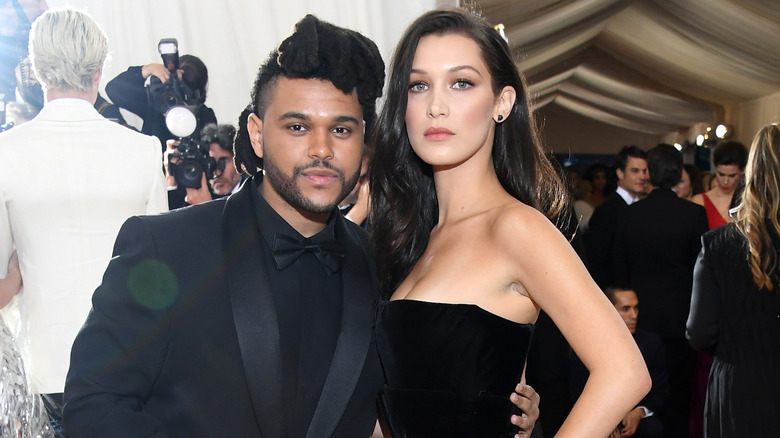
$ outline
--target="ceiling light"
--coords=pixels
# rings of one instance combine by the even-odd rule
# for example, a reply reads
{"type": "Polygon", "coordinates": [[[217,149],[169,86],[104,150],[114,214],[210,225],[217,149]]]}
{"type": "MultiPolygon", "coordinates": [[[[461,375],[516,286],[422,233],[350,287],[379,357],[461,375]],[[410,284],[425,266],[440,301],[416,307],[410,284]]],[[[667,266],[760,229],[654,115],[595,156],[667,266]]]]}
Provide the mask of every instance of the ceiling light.
{"type": "Polygon", "coordinates": [[[700,134],[696,137],[696,143],[698,146],[702,146],[704,143],[705,138],[704,135],[700,134]]]}
{"type": "Polygon", "coordinates": [[[722,139],[726,137],[726,136],[729,132],[729,130],[727,126],[723,124],[719,124],[715,129],[715,134],[718,138],[722,139]]]}
{"type": "Polygon", "coordinates": [[[502,22],[494,26],[494,28],[500,35],[504,40],[504,41],[508,43],[509,42],[507,37],[505,33],[505,27],[502,22]]]}

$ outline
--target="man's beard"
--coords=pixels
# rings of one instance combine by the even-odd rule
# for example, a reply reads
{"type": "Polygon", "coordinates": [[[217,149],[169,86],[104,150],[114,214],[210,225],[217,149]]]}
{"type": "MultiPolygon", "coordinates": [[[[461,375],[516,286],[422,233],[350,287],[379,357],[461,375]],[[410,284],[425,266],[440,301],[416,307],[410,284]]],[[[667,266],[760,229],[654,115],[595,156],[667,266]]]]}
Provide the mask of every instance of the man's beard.
{"type": "Polygon", "coordinates": [[[315,214],[324,214],[329,213],[335,209],[339,202],[347,196],[356,184],[360,174],[359,166],[355,172],[347,181],[342,170],[333,166],[328,161],[316,160],[309,164],[298,166],[294,169],[291,177],[289,177],[267,157],[264,157],[263,165],[264,175],[264,182],[270,183],[276,191],[288,204],[294,208],[315,214]],[[336,199],[324,205],[315,204],[311,199],[305,197],[296,183],[296,180],[303,171],[312,167],[323,167],[337,172],[340,181],[342,185],[341,191],[336,199]]]}
{"type": "Polygon", "coordinates": [[[222,177],[218,177],[210,182],[212,190],[214,193],[220,196],[223,196],[231,193],[235,185],[231,185],[232,182],[227,178],[222,177]],[[221,190],[217,188],[220,187],[220,183],[225,183],[222,185],[224,193],[219,191],[221,190]]]}

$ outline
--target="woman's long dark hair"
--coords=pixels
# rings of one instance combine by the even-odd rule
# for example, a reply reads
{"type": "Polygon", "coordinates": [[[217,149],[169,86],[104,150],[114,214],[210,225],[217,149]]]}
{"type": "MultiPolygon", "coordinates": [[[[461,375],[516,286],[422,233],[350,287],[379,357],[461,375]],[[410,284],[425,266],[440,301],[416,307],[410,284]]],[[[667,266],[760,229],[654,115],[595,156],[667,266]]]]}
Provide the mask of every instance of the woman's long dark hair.
{"type": "Polygon", "coordinates": [[[495,127],[492,157],[497,176],[505,190],[520,201],[541,211],[550,219],[557,220],[567,204],[567,192],[541,146],[528,98],[524,80],[517,70],[508,45],[493,27],[480,17],[462,9],[453,8],[431,11],[421,16],[407,28],[394,54],[386,102],[368,142],[373,152],[369,171],[371,192],[371,236],[379,273],[380,293],[388,298],[410,271],[426,248],[431,230],[438,221],[438,204],[431,166],[422,161],[413,151],[407,135],[405,121],[410,73],[415,52],[420,39],[426,35],[459,34],[469,37],[477,43],[492,78],[492,88],[495,94],[508,85],[516,89],[517,99],[506,119],[495,127]]]}

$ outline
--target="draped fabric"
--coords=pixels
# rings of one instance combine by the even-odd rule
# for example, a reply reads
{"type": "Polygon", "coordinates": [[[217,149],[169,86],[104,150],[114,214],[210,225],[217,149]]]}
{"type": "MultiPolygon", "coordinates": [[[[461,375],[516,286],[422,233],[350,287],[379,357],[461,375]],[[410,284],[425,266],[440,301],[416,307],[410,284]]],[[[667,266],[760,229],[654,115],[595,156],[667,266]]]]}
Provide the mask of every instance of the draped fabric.
{"type": "Polygon", "coordinates": [[[639,132],[661,134],[702,123],[723,122],[727,107],[780,92],[780,11],[771,0],[540,0],[519,1],[498,0],[478,0],[478,5],[491,22],[504,24],[507,38],[519,57],[518,65],[527,77],[537,108],[555,104],[591,119],[639,132]]]}

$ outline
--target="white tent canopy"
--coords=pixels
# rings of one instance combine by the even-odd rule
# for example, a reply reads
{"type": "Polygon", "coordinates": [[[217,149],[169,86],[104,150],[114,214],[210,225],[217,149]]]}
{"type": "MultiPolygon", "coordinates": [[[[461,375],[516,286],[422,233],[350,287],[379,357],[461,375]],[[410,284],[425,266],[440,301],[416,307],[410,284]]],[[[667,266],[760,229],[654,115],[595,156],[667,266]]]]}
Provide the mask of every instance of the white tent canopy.
{"type": "MultiPolygon", "coordinates": [[[[520,56],[519,68],[528,78],[538,108],[557,105],[592,120],[643,133],[659,134],[718,121],[740,122],[740,109],[745,103],[780,92],[780,12],[774,0],[478,0],[478,4],[491,22],[503,23],[510,45],[520,56]]],[[[780,112],[776,111],[760,124],[768,122],[780,112]]]]}

